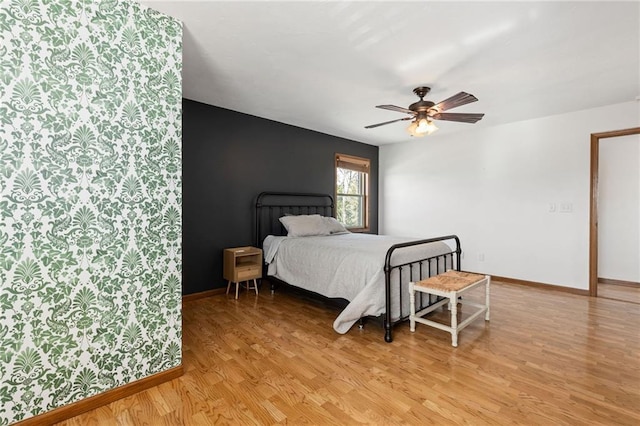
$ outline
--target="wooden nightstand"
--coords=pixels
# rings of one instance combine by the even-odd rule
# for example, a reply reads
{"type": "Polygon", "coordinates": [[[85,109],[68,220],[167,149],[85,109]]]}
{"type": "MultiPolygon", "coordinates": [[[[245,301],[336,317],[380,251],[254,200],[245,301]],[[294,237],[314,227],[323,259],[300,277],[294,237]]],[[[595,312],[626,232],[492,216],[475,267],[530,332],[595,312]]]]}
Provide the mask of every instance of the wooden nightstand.
{"type": "Polygon", "coordinates": [[[228,284],[226,293],[228,294],[232,283],[236,283],[236,293],[235,298],[238,299],[238,291],[240,283],[246,282],[247,291],[253,288],[258,295],[257,279],[262,278],[262,250],[258,248],[249,246],[230,248],[224,250],[223,274],[224,279],[228,280],[228,284]],[[249,282],[251,280],[254,282],[252,287],[249,282]]]}

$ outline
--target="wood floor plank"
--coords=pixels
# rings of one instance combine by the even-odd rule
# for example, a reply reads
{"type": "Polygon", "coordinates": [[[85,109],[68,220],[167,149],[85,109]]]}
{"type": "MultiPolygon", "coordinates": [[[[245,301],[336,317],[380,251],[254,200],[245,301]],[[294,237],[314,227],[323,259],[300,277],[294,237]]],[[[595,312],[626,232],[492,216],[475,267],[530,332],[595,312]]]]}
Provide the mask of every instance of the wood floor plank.
{"type": "Polygon", "coordinates": [[[599,282],[598,285],[598,295],[602,297],[639,304],[640,304],[640,285],[619,285],[599,282]]]}
{"type": "MultiPolygon", "coordinates": [[[[381,325],[371,321],[361,330],[356,327],[343,336],[333,332],[332,324],[339,311],[320,302],[306,300],[293,293],[263,291],[258,296],[244,291],[237,300],[222,294],[183,303],[183,360],[184,376],[61,423],[65,426],[88,425],[189,425],[228,424],[257,425],[390,424],[476,424],[569,425],[583,424],[640,425],[640,310],[636,304],[612,299],[590,297],[493,281],[491,322],[475,321],[460,333],[458,348],[451,347],[451,334],[420,324],[413,334],[406,323],[396,327],[392,344],[384,343],[381,325]]],[[[449,311],[438,310],[431,316],[438,321],[448,321],[449,311]]],[[[471,314],[463,305],[460,319],[471,314]]]]}

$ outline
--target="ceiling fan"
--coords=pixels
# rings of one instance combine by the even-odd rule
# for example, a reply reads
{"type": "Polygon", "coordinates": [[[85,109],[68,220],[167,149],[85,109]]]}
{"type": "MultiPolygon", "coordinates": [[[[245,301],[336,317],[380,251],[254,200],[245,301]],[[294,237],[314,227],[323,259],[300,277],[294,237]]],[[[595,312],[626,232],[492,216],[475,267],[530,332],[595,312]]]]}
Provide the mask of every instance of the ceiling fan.
{"type": "Polygon", "coordinates": [[[436,104],[430,101],[426,101],[422,98],[430,91],[430,87],[417,87],[412,91],[421,99],[406,108],[399,107],[394,105],[379,105],[375,107],[379,108],[409,114],[411,116],[366,126],[364,127],[368,129],[400,121],[413,120],[411,124],[407,129],[410,135],[420,137],[432,133],[438,129],[433,122],[433,120],[439,120],[463,122],[468,123],[475,123],[484,117],[484,113],[450,113],[444,112],[450,109],[471,103],[479,100],[474,96],[465,92],[461,92],[436,104]]]}

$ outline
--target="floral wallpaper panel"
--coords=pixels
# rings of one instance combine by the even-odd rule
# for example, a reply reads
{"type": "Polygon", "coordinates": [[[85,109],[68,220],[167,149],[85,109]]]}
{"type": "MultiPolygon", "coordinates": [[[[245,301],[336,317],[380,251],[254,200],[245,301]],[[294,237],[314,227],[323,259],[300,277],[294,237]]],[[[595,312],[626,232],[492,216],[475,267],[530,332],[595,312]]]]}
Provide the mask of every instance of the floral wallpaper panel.
{"type": "Polygon", "coordinates": [[[181,58],[182,25],[178,21],[133,2],[117,0],[0,0],[0,426],[16,422],[177,366],[181,364],[181,58]]]}

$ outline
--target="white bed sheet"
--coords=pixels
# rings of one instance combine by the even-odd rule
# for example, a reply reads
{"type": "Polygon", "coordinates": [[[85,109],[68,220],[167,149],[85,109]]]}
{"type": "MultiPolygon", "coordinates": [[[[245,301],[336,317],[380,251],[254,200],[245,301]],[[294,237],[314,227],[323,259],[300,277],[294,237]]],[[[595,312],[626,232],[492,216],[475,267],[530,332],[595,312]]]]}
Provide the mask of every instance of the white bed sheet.
{"type": "MultiPolygon", "coordinates": [[[[265,240],[263,246],[269,274],[290,284],[332,298],[343,298],[350,302],[334,321],[333,327],[336,332],[344,334],[363,316],[377,316],[385,312],[385,285],[384,264],[386,254],[391,245],[416,239],[367,234],[347,233],[338,235],[303,237],[284,237],[268,236],[265,240]]],[[[450,252],[451,248],[445,242],[437,242],[395,251],[393,260],[394,264],[450,252]]],[[[398,300],[399,285],[392,285],[392,298],[398,300]]],[[[391,314],[394,321],[400,316],[395,307],[391,314]]],[[[408,305],[408,291],[403,297],[403,304],[408,305]]],[[[409,282],[408,273],[404,273],[403,283],[409,282]]]]}

